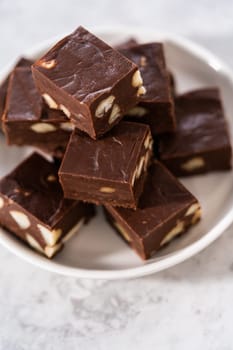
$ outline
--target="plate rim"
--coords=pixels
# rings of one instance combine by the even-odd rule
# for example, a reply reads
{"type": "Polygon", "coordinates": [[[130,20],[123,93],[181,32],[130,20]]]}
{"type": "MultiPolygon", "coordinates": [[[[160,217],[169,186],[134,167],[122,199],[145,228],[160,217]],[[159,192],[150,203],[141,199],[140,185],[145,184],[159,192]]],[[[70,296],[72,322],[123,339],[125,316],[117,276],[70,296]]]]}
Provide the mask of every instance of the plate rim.
{"type": "MultiPolygon", "coordinates": [[[[45,270],[67,276],[79,278],[111,280],[122,279],[129,279],[149,275],[167,269],[180,263],[200,252],[207,247],[223,234],[233,221],[233,206],[222,219],[209,231],[199,239],[186,247],[179,250],[175,253],[170,253],[162,260],[143,264],[145,265],[130,268],[113,270],[98,270],[81,268],[61,265],[55,261],[47,259],[33,251],[21,248],[17,245],[9,238],[0,234],[0,244],[6,248],[12,253],[23,260],[45,270]]],[[[170,42],[186,51],[205,62],[221,75],[226,75],[233,88],[233,72],[227,64],[207,49],[189,39],[173,33],[157,31],[151,28],[147,28],[128,26],[90,26],[90,29],[100,35],[104,33],[113,34],[113,33],[128,36],[138,35],[148,37],[154,32],[155,40],[161,40],[170,42]]],[[[25,51],[22,55],[30,57],[34,55],[66,35],[67,34],[63,34],[44,41],[25,51]]],[[[0,71],[0,78],[4,78],[15,62],[15,59],[0,71]]]]}

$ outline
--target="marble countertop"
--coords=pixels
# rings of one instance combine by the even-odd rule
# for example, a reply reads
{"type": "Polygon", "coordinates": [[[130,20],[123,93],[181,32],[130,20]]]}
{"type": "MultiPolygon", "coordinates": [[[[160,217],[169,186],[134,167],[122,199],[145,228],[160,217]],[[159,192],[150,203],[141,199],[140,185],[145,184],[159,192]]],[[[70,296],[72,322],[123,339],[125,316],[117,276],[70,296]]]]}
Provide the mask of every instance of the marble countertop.
{"type": "MultiPolygon", "coordinates": [[[[233,259],[233,232],[231,227],[222,237],[204,251],[186,262],[164,272],[135,280],[123,281],[101,281],[79,280],[49,273],[38,269],[20,260],[0,247],[0,285],[0,350],[38,350],[67,349],[98,350],[151,349],[228,350],[233,349],[232,331],[233,259]]],[[[218,1],[202,0],[174,0],[140,1],[126,0],[122,2],[103,0],[96,2],[89,0],[72,0],[60,1],[50,0],[32,1],[28,0],[14,1],[0,0],[0,27],[1,43],[0,66],[2,67],[26,49],[39,42],[60,33],[72,31],[79,23],[87,26],[100,25],[122,25],[141,26],[148,25],[153,29],[178,33],[189,37],[209,48],[233,67],[232,55],[233,51],[233,2],[229,0],[218,1]]]]}

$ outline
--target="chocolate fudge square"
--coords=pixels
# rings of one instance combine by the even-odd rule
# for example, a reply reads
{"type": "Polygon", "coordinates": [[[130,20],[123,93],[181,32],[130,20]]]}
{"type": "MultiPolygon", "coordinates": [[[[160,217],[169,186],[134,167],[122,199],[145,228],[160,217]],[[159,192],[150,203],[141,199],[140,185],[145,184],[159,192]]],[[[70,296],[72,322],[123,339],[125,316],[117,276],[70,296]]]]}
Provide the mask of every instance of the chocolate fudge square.
{"type": "Polygon", "coordinates": [[[173,87],[170,74],[167,70],[164,53],[163,44],[159,43],[150,43],[146,44],[141,44],[124,49],[119,51],[138,65],[142,77],[146,92],[141,98],[141,102],[127,113],[127,117],[134,120],[148,124],[151,129],[152,135],[155,135],[166,132],[174,132],[176,123],[175,118],[173,91],[173,87]]]}
{"type": "Polygon", "coordinates": [[[57,167],[54,163],[49,162],[37,153],[34,153],[9,174],[1,179],[0,184],[0,225],[4,227],[24,241],[34,249],[50,258],[62,247],[64,243],[71,235],[71,233],[75,233],[82,224],[87,223],[94,214],[94,209],[92,205],[79,202],[74,200],[64,199],[63,192],[58,180],[57,167]],[[77,230],[69,231],[76,226],[77,230]]]}
{"type": "Polygon", "coordinates": [[[65,149],[69,139],[73,126],[70,121],[61,111],[49,109],[44,103],[34,84],[30,67],[21,67],[15,69],[12,73],[10,78],[4,115],[3,118],[3,128],[9,145],[19,145],[17,146],[29,145],[45,150],[52,155],[56,150],[61,148],[65,149]]]}
{"type": "Polygon", "coordinates": [[[71,119],[77,128],[87,133],[91,137],[95,139],[104,134],[120,121],[126,111],[132,107],[138,102],[139,96],[145,93],[141,76],[136,65],[104,42],[92,34],[82,27],[80,27],[74,32],[60,41],[32,66],[34,78],[38,89],[50,107],[60,109],[71,119]]]}
{"type": "Polygon", "coordinates": [[[177,236],[185,232],[201,218],[201,210],[200,205],[197,200],[159,161],[155,161],[150,168],[142,196],[140,198],[137,210],[133,210],[105,205],[106,217],[110,223],[124,239],[139,255],[143,259],[148,259],[159,249],[177,236]]]}
{"type": "Polygon", "coordinates": [[[74,131],[66,150],[59,172],[60,181],[64,191],[65,197],[69,198],[78,199],[88,202],[99,204],[107,203],[116,206],[136,208],[138,199],[142,191],[148,167],[152,154],[152,144],[153,142],[149,127],[140,123],[121,122],[110,132],[102,138],[95,141],[84,135],[80,135],[77,131],[74,131]]]}
{"type": "Polygon", "coordinates": [[[207,88],[193,91],[184,94],[177,97],[175,102],[176,106],[177,132],[172,135],[160,135],[160,142],[159,151],[161,161],[177,176],[185,176],[204,173],[212,171],[223,170],[227,170],[231,168],[232,149],[226,121],[220,95],[220,91],[216,88],[207,88]]]}
{"type": "Polygon", "coordinates": [[[10,118],[11,120],[18,119],[25,119],[25,115],[29,120],[39,120],[42,112],[43,101],[40,95],[35,86],[32,76],[30,67],[17,67],[12,73],[10,77],[6,102],[3,118],[4,122],[6,118],[10,118]]]}
{"type": "MultiPolygon", "coordinates": [[[[10,77],[10,74],[8,74],[8,75],[5,79],[0,86],[0,117],[1,119],[4,111],[6,99],[8,86],[10,77]]],[[[14,69],[17,67],[29,67],[31,66],[33,62],[30,60],[26,58],[23,57],[19,59],[14,68],[14,69]]]]}

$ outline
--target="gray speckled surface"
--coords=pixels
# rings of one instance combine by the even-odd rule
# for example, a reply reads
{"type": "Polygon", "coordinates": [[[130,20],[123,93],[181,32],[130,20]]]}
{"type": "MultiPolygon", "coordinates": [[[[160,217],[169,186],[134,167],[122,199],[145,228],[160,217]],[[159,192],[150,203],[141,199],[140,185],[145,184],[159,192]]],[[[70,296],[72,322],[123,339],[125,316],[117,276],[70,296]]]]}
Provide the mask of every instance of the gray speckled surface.
{"type": "MultiPolygon", "coordinates": [[[[0,250],[0,282],[0,350],[43,349],[122,350],[131,348],[138,349],[185,349],[228,350],[233,349],[232,332],[233,258],[233,236],[231,228],[216,242],[203,252],[186,262],[165,272],[136,280],[114,282],[79,280],[60,276],[40,270],[20,260],[2,248],[0,250]]],[[[7,62],[25,49],[51,36],[72,30],[79,24],[89,25],[121,25],[144,26],[145,23],[155,30],[167,30],[186,35],[205,45],[233,66],[232,56],[233,52],[233,2],[229,0],[222,1],[198,0],[194,1],[176,0],[138,1],[128,0],[117,2],[104,0],[96,2],[89,0],[43,1],[31,1],[27,0],[15,1],[0,0],[0,26],[1,44],[0,65],[4,66],[7,62]]]]}

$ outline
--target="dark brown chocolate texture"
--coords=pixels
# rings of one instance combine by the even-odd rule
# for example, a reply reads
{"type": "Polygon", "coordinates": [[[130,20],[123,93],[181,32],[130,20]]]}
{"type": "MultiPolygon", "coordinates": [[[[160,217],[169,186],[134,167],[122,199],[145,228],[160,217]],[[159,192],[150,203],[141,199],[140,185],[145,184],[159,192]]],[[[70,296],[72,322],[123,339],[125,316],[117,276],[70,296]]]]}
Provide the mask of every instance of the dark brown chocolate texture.
{"type": "Polygon", "coordinates": [[[110,223],[139,255],[143,259],[148,259],[161,247],[168,243],[175,237],[185,232],[190,226],[195,224],[200,219],[201,213],[200,205],[195,197],[159,162],[156,161],[151,167],[145,184],[143,193],[139,201],[138,208],[135,210],[121,208],[108,205],[105,206],[107,219],[110,223]]]}
{"type": "Polygon", "coordinates": [[[152,154],[152,137],[148,126],[139,123],[121,122],[110,132],[100,139],[95,141],[84,135],[79,135],[76,130],[73,132],[60,168],[59,173],[60,180],[66,197],[77,199],[98,204],[107,203],[114,205],[126,207],[136,208],[138,199],[142,191],[148,167],[152,154]]]}
{"type": "Polygon", "coordinates": [[[28,243],[33,248],[42,253],[48,257],[52,257],[62,246],[65,240],[68,239],[68,233],[75,225],[87,222],[94,214],[94,210],[92,205],[82,203],[74,200],[64,199],[63,192],[58,180],[57,167],[54,163],[49,162],[39,155],[34,153],[9,174],[0,181],[0,224],[28,243]]]}
{"type": "Polygon", "coordinates": [[[39,120],[42,112],[42,106],[43,106],[41,97],[36,88],[33,81],[30,67],[20,67],[15,69],[12,73],[10,78],[9,83],[8,91],[4,113],[3,118],[3,123],[6,119],[11,121],[18,120],[23,120],[26,118],[29,120],[39,120]]]}
{"type": "MultiPolygon", "coordinates": [[[[5,79],[0,86],[0,117],[1,119],[4,111],[6,99],[7,91],[10,77],[10,73],[5,79]]],[[[17,67],[27,67],[31,66],[33,62],[31,60],[22,57],[22,58],[19,59],[14,68],[14,69],[17,67]]]]}
{"type": "Polygon", "coordinates": [[[58,149],[65,149],[69,139],[73,126],[71,123],[61,111],[49,109],[43,102],[43,101],[35,87],[30,67],[22,67],[14,69],[10,79],[6,104],[3,121],[3,127],[9,145],[19,145],[17,146],[30,145],[39,148],[51,154],[56,153],[58,149]]]}
{"type": "Polygon", "coordinates": [[[136,65],[125,57],[98,38],[80,26],[76,31],[59,42],[32,66],[33,75],[38,89],[50,107],[61,109],[69,117],[70,117],[77,128],[87,133],[91,137],[95,139],[104,134],[120,121],[126,111],[132,107],[138,102],[139,96],[143,94],[144,90],[141,77],[136,65]]]}
{"type": "Polygon", "coordinates": [[[174,132],[175,128],[174,99],[173,101],[173,89],[171,83],[171,78],[167,70],[166,65],[163,48],[163,44],[159,43],[150,43],[146,44],[141,44],[125,49],[121,49],[120,52],[137,64],[141,73],[146,92],[141,98],[141,102],[127,113],[127,116],[139,122],[142,122],[150,125],[151,131],[153,135],[166,132],[174,132]]]}
{"type": "Polygon", "coordinates": [[[204,173],[217,170],[227,170],[231,168],[231,163],[232,153],[230,140],[227,125],[225,118],[219,90],[216,88],[206,88],[186,93],[177,97],[175,102],[176,106],[177,132],[173,135],[162,135],[160,138],[159,152],[161,161],[177,176],[184,176],[204,173]]]}

